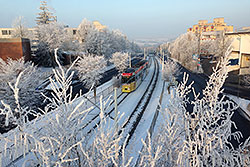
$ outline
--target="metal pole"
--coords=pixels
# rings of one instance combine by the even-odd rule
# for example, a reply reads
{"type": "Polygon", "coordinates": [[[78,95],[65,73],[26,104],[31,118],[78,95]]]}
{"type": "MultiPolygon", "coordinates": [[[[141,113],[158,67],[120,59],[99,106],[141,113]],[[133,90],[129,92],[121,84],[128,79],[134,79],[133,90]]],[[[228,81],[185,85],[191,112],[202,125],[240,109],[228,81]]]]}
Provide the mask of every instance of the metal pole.
{"type": "Polygon", "coordinates": [[[144,50],[144,61],[145,59],[145,53],[146,55],[145,51],[145,47],[144,50]]]}
{"type": "MultiPolygon", "coordinates": [[[[117,88],[115,85],[114,90],[114,100],[115,104],[114,102],[115,106],[115,131],[117,134],[115,135],[118,135],[118,119],[117,121],[118,117],[118,111],[117,107],[118,109],[117,104],[117,88]]],[[[116,142],[115,147],[115,148],[117,151],[119,147],[118,142],[116,142]]],[[[118,150],[115,154],[115,158],[118,159],[119,154],[118,150]]]]}
{"type": "Polygon", "coordinates": [[[129,67],[131,68],[132,67],[131,58],[131,54],[129,52],[129,67]]]}
{"type": "Polygon", "coordinates": [[[115,112],[115,126],[117,131],[118,125],[117,119],[118,115],[118,111],[117,100],[117,87],[114,87],[114,98],[115,112]]]}
{"type": "Polygon", "coordinates": [[[162,56],[162,71],[164,71],[164,51],[161,53],[163,53],[162,56]]]}

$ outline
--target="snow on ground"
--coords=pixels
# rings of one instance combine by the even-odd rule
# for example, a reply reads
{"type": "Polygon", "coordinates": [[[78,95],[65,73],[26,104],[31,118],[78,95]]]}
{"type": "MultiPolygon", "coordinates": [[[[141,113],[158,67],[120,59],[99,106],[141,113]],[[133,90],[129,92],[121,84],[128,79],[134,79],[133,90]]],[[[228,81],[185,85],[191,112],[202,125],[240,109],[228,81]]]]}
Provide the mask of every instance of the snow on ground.
{"type": "MultiPolygon", "coordinates": [[[[48,120],[53,119],[55,119],[56,115],[61,110],[59,109],[52,112],[47,113],[47,114],[42,116],[39,118],[28,123],[27,124],[26,126],[29,127],[29,128],[31,132],[35,130],[37,130],[35,133],[39,134],[44,133],[47,129],[43,127],[49,127],[48,124],[48,120]]],[[[104,96],[104,100],[108,98],[113,92],[113,80],[111,80],[101,85],[97,88],[97,94],[98,100],[101,95],[104,96]]],[[[77,106],[80,101],[85,100],[86,100],[86,102],[83,110],[93,106],[94,101],[93,96],[93,90],[88,93],[88,99],[92,101],[93,103],[88,102],[84,97],[79,97],[72,106],[77,106]]],[[[83,124],[87,123],[90,120],[97,114],[101,111],[97,108],[95,108],[89,112],[88,116],[84,119],[83,124]]],[[[2,135],[2,137],[14,138],[14,135],[17,133],[18,129],[14,129],[2,135]]],[[[4,143],[6,142],[4,140],[0,140],[0,157],[3,152],[4,154],[5,147],[4,143]]],[[[90,126],[83,130],[86,132],[96,124],[98,120],[92,122],[91,126],[90,126]]],[[[22,163],[23,159],[24,158],[22,158],[15,163],[20,164],[20,160],[22,163]]],[[[11,144],[7,144],[9,145],[6,145],[6,148],[11,148],[11,144]]],[[[98,101],[97,100],[96,106],[100,106],[98,101]]],[[[121,91],[118,90],[118,95],[121,91]]],[[[30,156],[30,154],[27,155],[30,156]]],[[[65,106],[60,106],[63,107],[65,106]]],[[[9,162],[4,162],[7,163],[9,162]]]]}
{"type": "MultiPolygon", "coordinates": [[[[143,146],[142,141],[141,142],[142,138],[145,142],[145,140],[150,127],[155,113],[159,104],[160,97],[163,86],[163,81],[161,77],[162,75],[161,70],[159,73],[158,83],[157,81],[156,87],[153,93],[149,103],[137,128],[128,146],[129,152],[131,152],[131,156],[134,157],[131,163],[133,163],[130,165],[135,165],[139,155],[139,151],[141,151],[143,146]]],[[[161,66],[158,67],[161,69],[161,66]]]]}
{"type": "MultiPolygon", "coordinates": [[[[142,149],[142,144],[141,139],[145,140],[146,136],[147,136],[147,132],[150,126],[157,107],[159,103],[159,100],[163,85],[163,82],[161,78],[161,73],[160,71],[157,85],[148,106],[138,127],[133,137],[128,146],[131,152],[131,154],[134,158],[132,164],[135,164],[138,156],[138,152],[142,149]]],[[[118,107],[119,114],[118,118],[121,117],[118,123],[121,127],[134,109],[142,95],[150,80],[153,74],[154,67],[153,62],[150,68],[149,66],[149,72],[147,76],[138,88],[133,92],[129,94],[126,100],[121,103],[118,107]]],[[[104,101],[109,98],[107,97],[113,96],[113,80],[111,80],[101,85],[97,89],[97,95],[99,100],[100,95],[104,95],[104,101]],[[107,93],[102,93],[105,92],[107,93]]],[[[58,111],[54,111],[49,113],[45,116],[40,119],[35,123],[31,123],[27,126],[34,126],[39,127],[39,131],[43,130],[43,128],[48,121],[47,121],[46,117],[53,118],[58,111]]],[[[91,110],[86,118],[83,122],[83,125],[89,122],[93,118],[100,113],[100,109],[96,107],[91,110]]],[[[95,121],[91,122],[87,127],[83,129],[83,133],[87,133],[91,128],[97,124],[99,120],[99,116],[95,121]]],[[[114,118],[114,111],[109,118],[108,116],[107,122],[109,122],[109,127],[114,127],[114,120],[111,118],[114,118]]],[[[93,90],[87,94],[89,99],[93,102],[93,90]]],[[[76,100],[74,105],[77,105],[81,100],[85,99],[84,97],[80,97],[76,100]]],[[[160,114],[159,114],[155,129],[156,129],[160,122],[161,118],[160,114]]],[[[167,100],[168,96],[163,97],[162,108],[167,100]]],[[[15,129],[3,135],[12,135],[15,133],[15,129]]],[[[110,111],[113,107],[111,104],[105,111],[106,113],[110,111]]],[[[84,108],[88,108],[85,106],[93,106],[93,104],[87,101],[84,108]]],[[[118,90],[118,97],[121,93],[121,87],[118,90]]],[[[123,94],[118,100],[122,99],[126,94],[123,94]]],[[[100,106],[98,100],[95,106],[100,106]]],[[[0,149],[3,151],[4,147],[0,149]]],[[[114,99],[111,97],[111,101],[114,99]]],[[[0,143],[4,141],[0,141],[0,143]]]]}
{"type": "Polygon", "coordinates": [[[227,96],[237,104],[239,104],[237,105],[245,111],[244,115],[245,114],[246,114],[245,116],[249,121],[250,119],[250,100],[245,99],[235,96],[227,94],[225,95],[227,96]]]}

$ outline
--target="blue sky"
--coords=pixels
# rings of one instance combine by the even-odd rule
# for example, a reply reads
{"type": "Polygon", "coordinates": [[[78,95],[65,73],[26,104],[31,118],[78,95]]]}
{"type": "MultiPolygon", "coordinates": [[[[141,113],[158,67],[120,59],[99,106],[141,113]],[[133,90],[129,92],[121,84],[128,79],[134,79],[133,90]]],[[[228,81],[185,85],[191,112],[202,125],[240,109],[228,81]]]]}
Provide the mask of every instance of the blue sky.
{"type": "MultiPolygon", "coordinates": [[[[48,0],[48,5],[54,8],[54,12],[58,19],[58,21],[68,25],[71,27],[77,27],[83,18],[86,18],[92,21],[97,20],[112,29],[119,29],[131,39],[144,38],[172,38],[186,32],[187,29],[200,20],[205,19],[212,23],[214,17],[224,17],[226,24],[233,25],[237,28],[244,26],[250,26],[250,0],[167,0],[48,0]]],[[[28,27],[31,27],[35,25],[35,18],[39,12],[40,0],[0,0],[0,27],[11,27],[12,21],[19,16],[24,16],[28,27]]]]}

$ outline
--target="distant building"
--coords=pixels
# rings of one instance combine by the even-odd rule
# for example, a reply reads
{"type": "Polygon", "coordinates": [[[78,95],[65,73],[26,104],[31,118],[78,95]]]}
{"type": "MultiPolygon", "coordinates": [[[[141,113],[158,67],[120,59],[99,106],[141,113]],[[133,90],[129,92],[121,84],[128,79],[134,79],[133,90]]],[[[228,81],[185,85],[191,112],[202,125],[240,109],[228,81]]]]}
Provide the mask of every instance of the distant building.
{"type": "Polygon", "coordinates": [[[25,61],[29,61],[31,58],[31,52],[30,43],[29,39],[23,38],[1,38],[0,41],[0,58],[1,58],[5,61],[9,58],[16,60],[22,58],[24,58],[25,61]]]}
{"type": "Polygon", "coordinates": [[[228,25],[224,22],[224,18],[222,17],[220,18],[214,18],[212,23],[208,23],[208,20],[200,20],[199,19],[198,24],[195,25],[194,24],[192,28],[188,28],[187,31],[188,32],[198,33],[209,32],[223,31],[228,32],[233,32],[233,26],[226,26],[228,25]]]}
{"type": "Polygon", "coordinates": [[[97,21],[93,21],[93,25],[95,26],[98,31],[101,31],[107,28],[107,26],[103,25],[99,22],[97,21]]]}
{"type": "Polygon", "coordinates": [[[14,28],[0,28],[0,38],[12,38],[12,34],[14,30],[14,28]]]}
{"type": "MultiPolygon", "coordinates": [[[[95,27],[98,31],[102,31],[108,27],[104,25],[103,26],[100,22],[96,21],[94,21],[92,22],[95,27]]],[[[77,28],[73,28],[70,27],[66,28],[67,32],[73,35],[76,35],[77,33],[77,28]]]]}
{"type": "MultiPolygon", "coordinates": [[[[16,28],[0,28],[0,38],[13,38],[13,36],[12,36],[15,29],[16,28]]],[[[29,28],[26,30],[34,32],[35,30],[35,28],[29,28]]]]}
{"type": "MultiPolygon", "coordinates": [[[[25,60],[30,60],[30,47],[32,44],[31,50],[32,55],[33,53],[33,57],[37,49],[38,41],[39,43],[38,39],[32,39],[34,40],[23,39],[25,38],[13,38],[13,36],[12,36],[15,29],[16,28],[0,28],[0,55],[2,59],[6,60],[7,58],[8,57],[16,59],[17,58],[24,57],[25,60]],[[28,46],[27,42],[31,40],[31,45],[30,43],[28,46]],[[6,53],[8,52],[12,52],[14,54],[6,53]],[[22,47],[24,47],[24,50],[22,50],[22,47]],[[13,50],[17,49],[16,50],[16,51],[13,50]],[[15,55],[16,53],[16,57],[15,55]]],[[[99,22],[98,21],[94,21],[93,24],[98,31],[103,31],[108,27],[104,25],[103,25],[99,22]]],[[[77,32],[77,28],[75,28],[65,27],[67,32],[75,36],[75,39],[78,40],[76,36],[77,32]]],[[[34,35],[35,33],[35,28],[28,28],[28,30],[33,32],[34,35]]]]}

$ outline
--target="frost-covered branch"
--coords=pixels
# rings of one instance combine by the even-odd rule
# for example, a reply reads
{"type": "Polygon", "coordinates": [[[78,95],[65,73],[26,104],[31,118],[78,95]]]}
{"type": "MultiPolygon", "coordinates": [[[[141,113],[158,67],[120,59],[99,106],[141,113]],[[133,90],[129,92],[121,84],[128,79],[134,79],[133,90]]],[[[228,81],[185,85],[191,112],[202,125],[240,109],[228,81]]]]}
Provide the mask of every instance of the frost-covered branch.
{"type": "Polygon", "coordinates": [[[128,66],[128,53],[123,53],[117,52],[112,55],[112,60],[111,58],[110,62],[114,63],[114,64],[119,71],[120,72],[124,71],[128,66]]]}
{"type": "Polygon", "coordinates": [[[83,55],[77,62],[75,67],[74,68],[78,71],[78,75],[81,81],[87,85],[89,87],[94,83],[96,86],[101,78],[101,74],[103,74],[106,66],[106,62],[103,56],[97,56],[89,54],[87,55],[83,55]]]}

